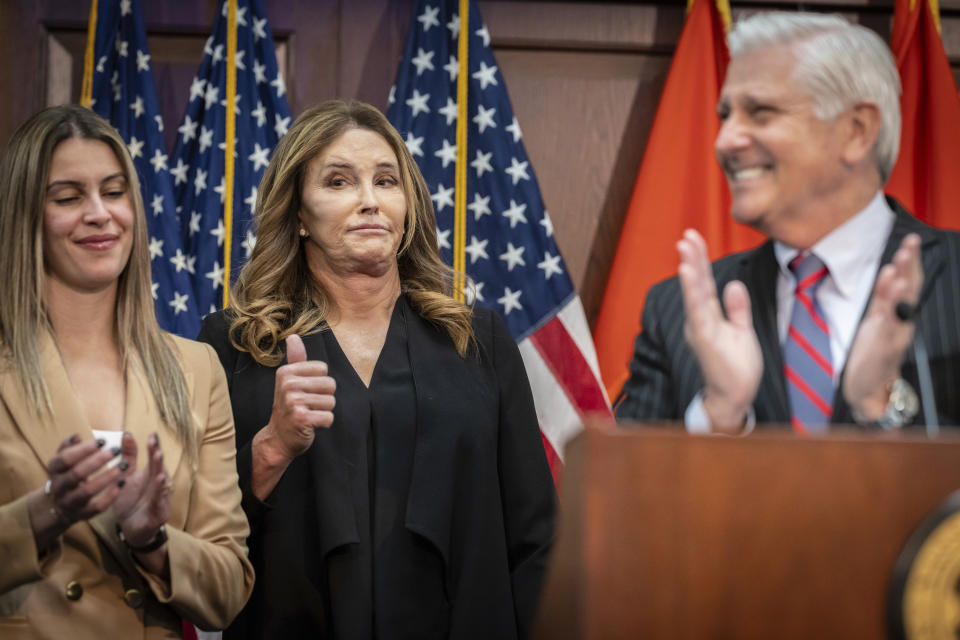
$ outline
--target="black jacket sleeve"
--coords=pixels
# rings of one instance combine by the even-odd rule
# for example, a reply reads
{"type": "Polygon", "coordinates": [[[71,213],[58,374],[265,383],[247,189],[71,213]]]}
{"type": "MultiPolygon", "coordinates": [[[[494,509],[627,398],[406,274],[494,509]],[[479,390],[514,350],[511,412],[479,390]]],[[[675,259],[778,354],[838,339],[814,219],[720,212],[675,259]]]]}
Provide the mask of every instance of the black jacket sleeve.
{"type": "Polygon", "coordinates": [[[672,279],[654,286],[649,291],[642,314],[642,330],[636,339],[634,353],[629,366],[630,374],[615,404],[617,418],[635,420],[677,420],[683,417],[678,403],[671,357],[671,344],[675,348],[683,343],[683,332],[682,298],[677,279],[672,279]]]}

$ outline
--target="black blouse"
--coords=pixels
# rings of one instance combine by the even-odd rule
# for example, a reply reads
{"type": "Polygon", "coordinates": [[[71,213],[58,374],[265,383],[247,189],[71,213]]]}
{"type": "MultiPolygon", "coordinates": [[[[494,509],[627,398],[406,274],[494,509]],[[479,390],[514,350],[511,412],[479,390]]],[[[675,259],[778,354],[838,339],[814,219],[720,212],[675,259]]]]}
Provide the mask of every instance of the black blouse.
{"type": "Polygon", "coordinates": [[[476,341],[465,356],[458,355],[448,334],[414,312],[405,295],[395,305],[387,335],[368,388],[362,384],[330,330],[303,335],[307,358],[325,361],[338,384],[333,426],[316,430],[313,445],[290,463],[271,494],[262,502],[252,491],[253,439],[271,417],[277,366],[264,366],[230,344],[230,311],[207,315],[199,338],[215,346],[226,373],[236,426],[238,471],[244,510],[250,522],[249,555],[257,573],[253,593],[244,610],[224,633],[225,640],[310,639],[377,640],[510,640],[526,637],[535,611],[553,530],[554,491],[542,444],[530,389],[518,348],[500,318],[480,307],[472,312],[476,341]]]}
{"type": "Polygon", "coordinates": [[[388,605],[398,593],[428,589],[435,597],[438,622],[442,622],[446,606],[443,590],[442,564],[437,562],[436,554],[423,543],[421,538],[404,527],[416,435],[416,414],[415,391],[408,354],[406,315],[411,312],[402,295],[395,305],[383,347],[377,361],[368,387],[363,383],[341,348],[333,331],[323,331],[329,374],[337,383],[333,428],[355,435],[348,440],[359,444],[354,451],[345,452],[357,467],[355,477],[365,481],[365,486],[354,487],[353,502],[360,538],[359,553],[370,577],[370,596],[364,600],[373,602],[372,620],[375,637],[389,637],[391,630],[410,622],[388,615],[394,609],[388,605]],[[432,584],[424,584],[424,566],[434,567],[432,584]]]}

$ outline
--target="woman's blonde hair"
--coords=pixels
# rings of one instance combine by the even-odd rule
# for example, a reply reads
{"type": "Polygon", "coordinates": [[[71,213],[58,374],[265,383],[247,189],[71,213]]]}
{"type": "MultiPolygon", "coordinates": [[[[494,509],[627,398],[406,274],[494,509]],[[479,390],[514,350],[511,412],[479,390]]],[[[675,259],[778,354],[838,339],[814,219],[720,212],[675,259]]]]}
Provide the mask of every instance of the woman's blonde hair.
{"type": "Polygon", "coordinates": [[[175,432],[190,461],[195,459],[197,439],[188,404],[185,380],[167,335],[159,328],[154,313],[146,220],[137,174],[123,141],[112,126],[90,110],[76,105],[62,105],[44,109],[16,129],[0,159],[0,270],[8,281],[0,289],[0,347],[6,365],[16,370],[29,400],[38,410],[52,413],[53,408],[39,358],[38,338],[44,330],[55,336],[47,314],[44,298],[45,261],[43,246],[44,213],[51,160],[58,143],[71,138],[101,141],[109,146],[122,166],[134,211],[131,256],[119,277],[115,322],[124,371],[135,357],[142,367],[162,418],[175,432]]]}
{"type": "Polygon", "coordinates": [[[251,258],[242,269],[232,292],[230,307],[234,315],[230,335],[234,347],[249,352],[261,364],[272,366],[279,364],[283,357],[277,346],[290,334],[307,334],[321,329],[331,308],[330,296],[310,273],[299,235],[298,213],[301,207],[301,191],[310,161],[321,154],[347,130],[357,128],[367,129],[381,135],[396,154],[407,208],[404,234],[397,256],[401,285],[414,309],[423,317],[449,334],[459,354],[463,357],[474,338],[470,307],[451,298],[452,270],[442,262],[437,247],[436,224],[429,190],[404,141],[382,113],[373,106],[360,102],[327,101],[303,113],[288,131],[276,148],[260,185],[255,216],[258,236],[251,258]]]}

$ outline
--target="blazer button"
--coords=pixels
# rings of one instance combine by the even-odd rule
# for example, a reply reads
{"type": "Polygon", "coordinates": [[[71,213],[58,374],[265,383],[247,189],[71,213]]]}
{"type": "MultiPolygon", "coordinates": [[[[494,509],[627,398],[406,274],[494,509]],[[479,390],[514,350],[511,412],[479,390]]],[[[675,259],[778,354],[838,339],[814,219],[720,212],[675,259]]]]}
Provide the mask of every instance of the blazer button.
{"type": "Polygon", "coordinates": [[[143,604],[143,594],[137,589],[127,589],[124,594],[124,599],[127,605],[133,608],[140,608],[143,604]]]}
{"type": "Polygon", "coordinates": [[[75,601],[79,600],[83,594],[83,587],[79,582],[75,581],[70,581],[67,585],[65,594],[68,600],[75,601]]]}

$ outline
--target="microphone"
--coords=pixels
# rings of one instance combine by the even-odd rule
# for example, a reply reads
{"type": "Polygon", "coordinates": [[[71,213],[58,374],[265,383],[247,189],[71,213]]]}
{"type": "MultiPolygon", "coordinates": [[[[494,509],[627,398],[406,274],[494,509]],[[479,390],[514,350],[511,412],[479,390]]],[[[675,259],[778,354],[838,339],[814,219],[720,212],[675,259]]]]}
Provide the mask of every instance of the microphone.
{"type": "Polygon", "coordinates": [[[895,308],[895,313],[900,320],[906,322],[912,320],[916,313],[917,307],[905,302],[899,302],[895,308]]]}
{"type": "MultiPolygon", "coordinates": [[[[939,434],[939,426],[935,404],[932,380],[926,348],[919,330],[915,327],[915,331],[913,339],[913,347],[918,376],[919,388],[928,438],[936,438],[939,434]]],[[[917,314],[918,306],[903,302],[899,302],[895,308],[895,313],[899,320],[906,322],[914,320],[917,314]]]]}

